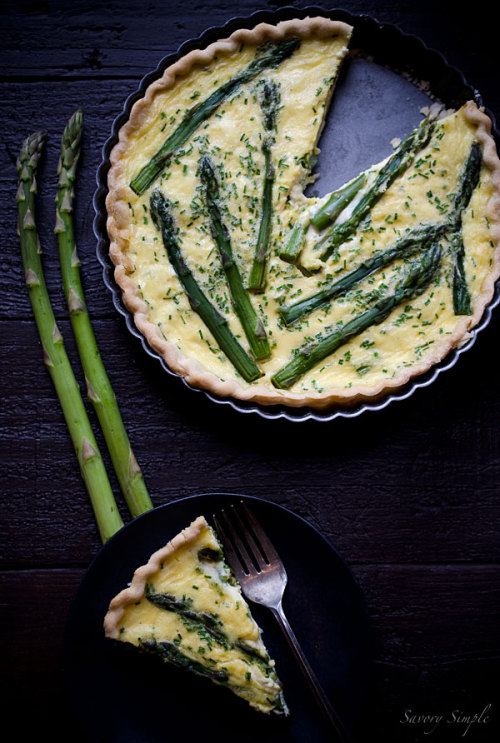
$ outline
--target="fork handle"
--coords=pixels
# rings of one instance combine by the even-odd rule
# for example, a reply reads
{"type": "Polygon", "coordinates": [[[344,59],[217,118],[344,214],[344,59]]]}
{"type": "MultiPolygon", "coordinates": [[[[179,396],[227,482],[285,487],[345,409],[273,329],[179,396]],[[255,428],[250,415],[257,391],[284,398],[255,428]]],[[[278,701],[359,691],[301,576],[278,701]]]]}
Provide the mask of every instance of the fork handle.
{"type": "Polygon", "coordinates": [[[308,661],[287,619],[280,602],[277,607],[270,607],[279,624],[294,654],[305,677],[321,709],[337,734],[338,740],[347,743],[350,739],[337,713],[331,704],[308,661]]]}

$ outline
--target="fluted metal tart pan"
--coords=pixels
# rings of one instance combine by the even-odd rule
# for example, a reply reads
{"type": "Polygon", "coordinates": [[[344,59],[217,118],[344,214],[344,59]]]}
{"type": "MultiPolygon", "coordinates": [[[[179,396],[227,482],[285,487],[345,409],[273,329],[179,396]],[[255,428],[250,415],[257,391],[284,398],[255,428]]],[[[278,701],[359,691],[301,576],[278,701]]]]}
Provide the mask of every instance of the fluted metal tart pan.
{"type": "MultiPolygon", "coordinates": [[[[115,308],[124,318],[127,328],[141,343],[146,353],[157,360],[168,374],[176,377],[158,353],[153,350],[136,327],[131,313],[122,303],[121,290],[114,280],[114,267],[109,256],[109,240],[106,228],[107,213],[105,204],[111,150],[118,140],[118,132],[129,117],[133,104],[142,97],[150,84],[161,76],[167,67],[193,49],[202,48],[242,27],[251,28],[262,22],[274,24],[292,18],[320,15],[349,23],[354,28],[350,46],[351,52],[338,81],[333,102],[319,143],[322,151],[317,168],[319,175],[310,191],[311,195],[328,192],[388,155],[391,139],[407,135],[421,120],[420,108],[438,101],[451,108],[457,108],[468,100],[474,100],[478,106],[484,106],[480,93],[469,84],[459,70],[449,64],[441,53],[428,47],[418,37],[404,33],[394,25],[380,23],[372,17],[312,6],[301,9],[289,7],[270,12],[257,12],[245,18],[234,18],[222,27],[208,29],[199,37],[185,42],[176,53],[162,59],[156,69],[143,78],[137,90],[125,101],[123,109],[113,122],[111,133],[103,148],[101,163],[97,173],[97,188],[94,194],[94,232],[97,239],[97,256],[102,266],[104,283],[111,293],[115,308]]],[[[440,374],[454,366],[461,355],[472,348],[479,332],[489,324],[493,310],[500,302],[500,290],[497,283],[495,295],[464,345],[451,351],[446,357],[427,372],[380,399],[362,403],[351,407],[334,407],[323,410],[281,405],[266,406],[234,399],[219,397],[210,392],[193,388],[182,377],[178,377],[187,387],[209,398],[213,403],[227,405],[242,413],[253,413],[267,419],[285,419],[296,422],[308,420],[329,421],[339,418],[354,418],[366,412],[384,409],[391,403],[408,399],[417,389],[431,385],[440,374]]],[[[486,109],[493,124],[493,135],[499,140],[493,115],[486,109]]]]}

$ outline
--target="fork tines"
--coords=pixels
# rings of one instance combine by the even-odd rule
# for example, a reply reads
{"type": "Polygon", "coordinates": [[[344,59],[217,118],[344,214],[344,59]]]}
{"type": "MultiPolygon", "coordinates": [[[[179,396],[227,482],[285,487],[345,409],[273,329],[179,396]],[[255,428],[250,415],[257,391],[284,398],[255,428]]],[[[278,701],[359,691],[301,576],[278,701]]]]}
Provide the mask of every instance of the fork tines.
{"type": "Polygon", "coordinates": [[[280,562],[280,558],[269,539],[256,519],[244,502],[240,501],[237,508],[234,504],[221,510],[219,514],[214,516],[216,527],[224,544],[230,564],[237,562],[245,575],[255,574],[262,571],[273,562],[280,562]]]}

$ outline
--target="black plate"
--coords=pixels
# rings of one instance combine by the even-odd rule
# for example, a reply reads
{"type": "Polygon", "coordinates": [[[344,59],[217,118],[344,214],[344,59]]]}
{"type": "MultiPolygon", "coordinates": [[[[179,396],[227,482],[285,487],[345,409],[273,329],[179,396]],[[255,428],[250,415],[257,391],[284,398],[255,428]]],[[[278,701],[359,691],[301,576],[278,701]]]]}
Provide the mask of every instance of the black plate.
{"type": "MultiPolygon", "coordinates": [[[[124,317],[129,331],[140,340],[145,351],[160,362],[165,371],[177,377],[137,330],[130,312],[123,306],[120,289],[114,281],[107,234],[105,202],[110,151],[117,141],[120,127],[127,121],[133,103],[144,95],[146,88],[164,72],[165,68],[190,51],[226,37],[239,27],[252,27],[261,22],[275,23],[289,18],[320,15],[345,21],[354,27],[350,57],[344,63],[320,143],[322,151],[317,166],[319,177],[310,191],[311,195],[327,193],[391,153],[391,139],[408,135],[422,118],[421,108],[437,99],[449,107],[457,107],[472,98],[479,106],[483,105],[480,93],[467,83],[460,71],[449,65],[440,53],[430,49],[417,37],[403,33],[395,26],[380,23],[371,17],[315,7],[300,9],[289,7],[272,12],[258,12],[246,18],[234,18],[221,28],[210,28],[201,37],[186,42],[177,53],[162,60],[156,70],[142,80],[138,90],[126,102],[123,110],[113,124],[112,133],[103,149],[103,159],[97,174],[98,187],[94,196],[95,219],[94,231],[98,241],[97,254],[103,268],[104,282],[112,294],[115,307],[124,317]],[[426,90],[412,81],[425,81],[426,90]]],[[[393,401],[407,399],[416,389],[430,385],[441,372],[455,365],[460,355],[472,347],[478,332],[489,323],[492,309],[500,302],[500,290],[498,286],[495,296],[465,345],[450,352],[443,361],[404,387],[378,401],[363,403],[351,408],[333,408],[323,411],[277,405],[265,406],[203,392],[212,402],[226,404],[243,413],[256,413],[267,419],[283,418],[293,421],[314,420],[329,421],[339,417],[355,417],[365,412],[380,410],[393,401]]],[[[498,139],[493,114],[486,109],[494,124],[494,134],[498,139]]]]}
{"type": "Polygon", "coordinates": [[[348,727],[352,728],[360,717],[368,687],[371,668],[369,626],[362,595],[347,566],[327,541],[308,523],[285,508],[260,499],[228,494],[207,494],[187,498],[153,509],[127,525],[108,541],[91,565],[72,603],[65,638],[65,671],[69,693],[83,727],[92,743],[166,743],[175,739],[251,743],[261,740],[276,743],[326,743],[331,737],[271,613],[263,607],[252,605],[252,610],[264,633],[264,640],[282,678],[291,714],[289,718],[259,714],[226,689],[138,653],[124,644],[117,646],[104,637],[102,623],[111,598],[128,584],[136,567],[146,562],[151,554],[202,513],[210,523],[214,511],[237,498],[244,498],[264,526],[285,563],[289,578],[284,604],[285,612],[310,662],[348,727]]]}

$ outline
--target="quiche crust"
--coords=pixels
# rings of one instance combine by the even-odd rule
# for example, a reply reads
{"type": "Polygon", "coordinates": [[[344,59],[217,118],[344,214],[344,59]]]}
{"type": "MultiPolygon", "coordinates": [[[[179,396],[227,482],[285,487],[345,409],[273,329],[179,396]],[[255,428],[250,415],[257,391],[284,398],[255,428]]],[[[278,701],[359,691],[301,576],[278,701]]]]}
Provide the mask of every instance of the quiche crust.
{"type": "MultiPolygon", "coordinates": [[[[482,146],[484,170],[488,171],[492,194],[484,210],[493,246],[490,268],[479,293],[475,298],[472,313],[457,319],[454,330],[437,341],[421,360],[400,368],[389,378],[383,378],[370,385],[355,383],[348,387],[331,385],[324,389],[276,389],[266,380],[245,384],[234,375],[224,377],[206,369],[193,354],[187,354],[174,342],[168,341],[156,322],[152,322],[149,307],[131,276],[134,266],[128,251],[130,240],[130,200],[132,193],[122,160],[136,132],[146,124],[152,102],[159,93],[174,88],[177,82],[199,66],[207,65],[221,55],[233,53],[243,44],[257,45],[267,41],[279,41],[293,37],[325,39],[337,35],[350,39],[352,28],[344,23],[320,17],[285,21],[276,25],[261,24],[253,29],[238,29],[229,38],[216,42],[205,49],[192,51],[165,70],[161,78],[149,86],[144,97],[134,104],[129,119],[120,130],[119,139],[110,156],[111,166],[108,177],[109,190],[106,201],[108,215],[107,228],[110,239],[110,256],[113,262],[115,279],[122,292],[123,302],[133,316],[135,324],[153,350],[160,355],[170,369],[183,378],[192,387],[206,390],[217,395],[265,405],[280,405],[324,409],[336,406],[345,407],[377,400],[405,386],[410,380],[423,374],[446,357],[452,349],[462,346],[470,339],[473,328],[478,324],[494,294],[496,281],[500,275],[500,164],[492,134],[491,119],[471,100],[463,108],[464,117],[475,130],[475,136],[482,146]]],[[[303,193],[297,193],[297,203],[304,199],[303,193]]]]}

